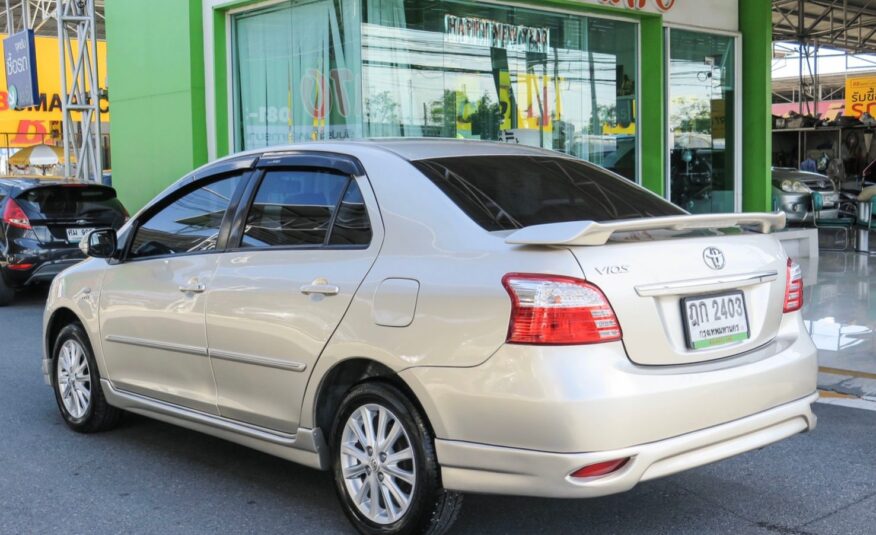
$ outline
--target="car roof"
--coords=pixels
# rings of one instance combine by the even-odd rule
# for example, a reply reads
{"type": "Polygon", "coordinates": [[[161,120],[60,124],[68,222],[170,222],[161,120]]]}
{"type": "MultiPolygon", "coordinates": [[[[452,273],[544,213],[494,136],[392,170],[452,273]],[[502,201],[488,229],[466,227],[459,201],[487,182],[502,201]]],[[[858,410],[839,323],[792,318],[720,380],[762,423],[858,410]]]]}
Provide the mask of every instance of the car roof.
{"type": "Polygon", "coordinates": [[[541,156],[571,158],[567,155],[556,151],[524,145],[491,141],[449,139],[443,138],[374,138],[368,139],[337,141],[321,141],[264,147],[231,154],[205,165],[202,169],[224,161],[233,160],[237,158],[270,156],[276,154],[300,151],[317,151],[345,153],[354,156],[363,151],[372,150],[380,150],[391,153],[410,161],[435,158],[473,156],[541,156]]]}
{"type": "Polygon", "coordinates": [[[505,143],[492,141],[464,140],[440,138],[400,138],[396,139],[379,139],[365,140],[354,142],[358,144],[373,145],[392,152],[410,161],[447,157],[480,156],[567,156],[558,152],[531,146],[512,143],[505,143]]]}

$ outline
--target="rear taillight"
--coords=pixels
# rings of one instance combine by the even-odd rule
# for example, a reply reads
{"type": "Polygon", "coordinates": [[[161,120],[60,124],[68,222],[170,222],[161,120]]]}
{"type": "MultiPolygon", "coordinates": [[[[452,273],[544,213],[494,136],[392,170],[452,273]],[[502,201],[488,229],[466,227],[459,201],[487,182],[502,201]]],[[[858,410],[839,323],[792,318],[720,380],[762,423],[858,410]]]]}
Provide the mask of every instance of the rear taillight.
{"type": "Polygon", "coordinates": [[[560,276],[515,273],[506,275],[502,281],[512,300],[512,310],[507,343],[545,345],[570,345],[599,343],[620,340],[622,335],[618,320],[606,297],[598,287],[583,280],[560,276]]]}
{"type": "Polygon", "coordinates": [[[787,273],[783,312],[787,313],[799,310],[803,304],[803,281],[802,270],[799,264],[789,258],[787,264],[787,273]]]}
{"type": "Polygon", "coordinates": [[[2,220],[10,226],[23,229],[32,229],[28,218],[22,209],[12,198],[7,200],[3,213],[2,220]]]}

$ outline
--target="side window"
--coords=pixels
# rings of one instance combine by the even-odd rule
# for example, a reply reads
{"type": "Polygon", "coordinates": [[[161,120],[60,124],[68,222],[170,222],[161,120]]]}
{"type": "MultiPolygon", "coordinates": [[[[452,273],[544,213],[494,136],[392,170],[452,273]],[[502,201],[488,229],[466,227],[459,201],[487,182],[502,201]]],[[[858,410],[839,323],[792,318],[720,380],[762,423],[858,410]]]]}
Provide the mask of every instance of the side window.
{"type": "Polygon", "coordinates": [[[370,222],[363,197],[356,181],[352,180],[349,185],[342,201],[332,229],[328,243],[332,245],[367,245],[371,242],[372,232],[370,222]]]}
{"type": "Polygon", "coordinates": [[[137,258],[202,251],[209,251],[215,249],[221,224],[232,197],[240,183],[242,176],[236,175],[207,184],[180,197],[138,226],[129,253],[129,258],[137,258]]]}
{"type": "Polygon", "coordinates": [[[322,171],[298,170],[272,170],[265,173],[248,214],[241,246],[246,247],[297,246],[320,245],[325,242],[335,209],[349,179],[344,175],[322,171]]]}

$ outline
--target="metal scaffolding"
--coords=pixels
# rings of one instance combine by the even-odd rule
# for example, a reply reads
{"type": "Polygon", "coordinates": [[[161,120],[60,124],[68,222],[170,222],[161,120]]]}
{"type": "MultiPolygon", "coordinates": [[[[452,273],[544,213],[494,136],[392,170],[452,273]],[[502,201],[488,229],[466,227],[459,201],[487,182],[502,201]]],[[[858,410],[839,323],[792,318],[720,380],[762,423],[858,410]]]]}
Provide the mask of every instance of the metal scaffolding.
{"type": "MultiPolygon", "coordinates": [[[[798,79],[794,82],[795,88],[788,87],[790,80],[774,86],[774,94],[779,100],[797,102],[801,114],[816,113],[819,102],[842,92],[843,84],[831,77],[824,80],[818,68],[819,58],[828,55],[844,54],[849,72],[849,57],[876,53],[876,0],[772,0],[773,14],[773,38],[774,42],[793,43],[796,49],[784,57],[798,61],[798,79]]],[[[861,56],[861,62],[872,62],[865,56],[861,56]]]]}
{"type": "Polygon", "coordinates": [[[57,0],[56,15],[60,60],[61,95],[63,119],[62,127],[65,158],[65,177],[96,182],[100,182],[102,172],[101,131],[97,53],[97,39],[95,29],[95,0],[57,0]]]}

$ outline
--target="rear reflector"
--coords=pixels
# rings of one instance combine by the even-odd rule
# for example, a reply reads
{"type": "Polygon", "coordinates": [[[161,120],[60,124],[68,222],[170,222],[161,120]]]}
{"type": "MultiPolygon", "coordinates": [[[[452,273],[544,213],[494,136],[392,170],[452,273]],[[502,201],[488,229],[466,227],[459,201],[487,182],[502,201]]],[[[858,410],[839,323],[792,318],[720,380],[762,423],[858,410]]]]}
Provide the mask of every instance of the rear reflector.
{"type": "Polygon", "coordinates": [[[34,264],[30,263],[23,263],[21,264],[7,264],[7,268],[11,270],[18,271],[25,271],[33,268],[34,264]]]}
{"type": "Polygon", "coordinates": [[[543,345],[571,345],[600,343],[620,340],[622,335],[618,320],[606,297],[598,287],[581,279],[561,276],[513,273],[505,276],[502,281],[512,300],[512,310],[507,343],[543,345]]]}
{"type": "Polygon", "coordinates": [[[571,477],[576,478],[589,478],[606,476],[617,471],[627,464],[630,459],[629,457],[626,458],[613,460],[594,464],[583,467],[571,474],[571,477]]]}
{"type": "Polygon", "coordinates": [[[784,301],[783,312],[787,313],[796,311],[803,307],[803,283],[802,270],[799,264],[789,258],[787,264],[787,278],[784,301]]]}
{"type": "Polygon", "coordinates": [[[2,217],[2,221],[13,227],[24,229],[30,229],[32,228],[29,222],[29,219],[21,208],[13,199],[9,198],[6,203],[2,217]]]}

